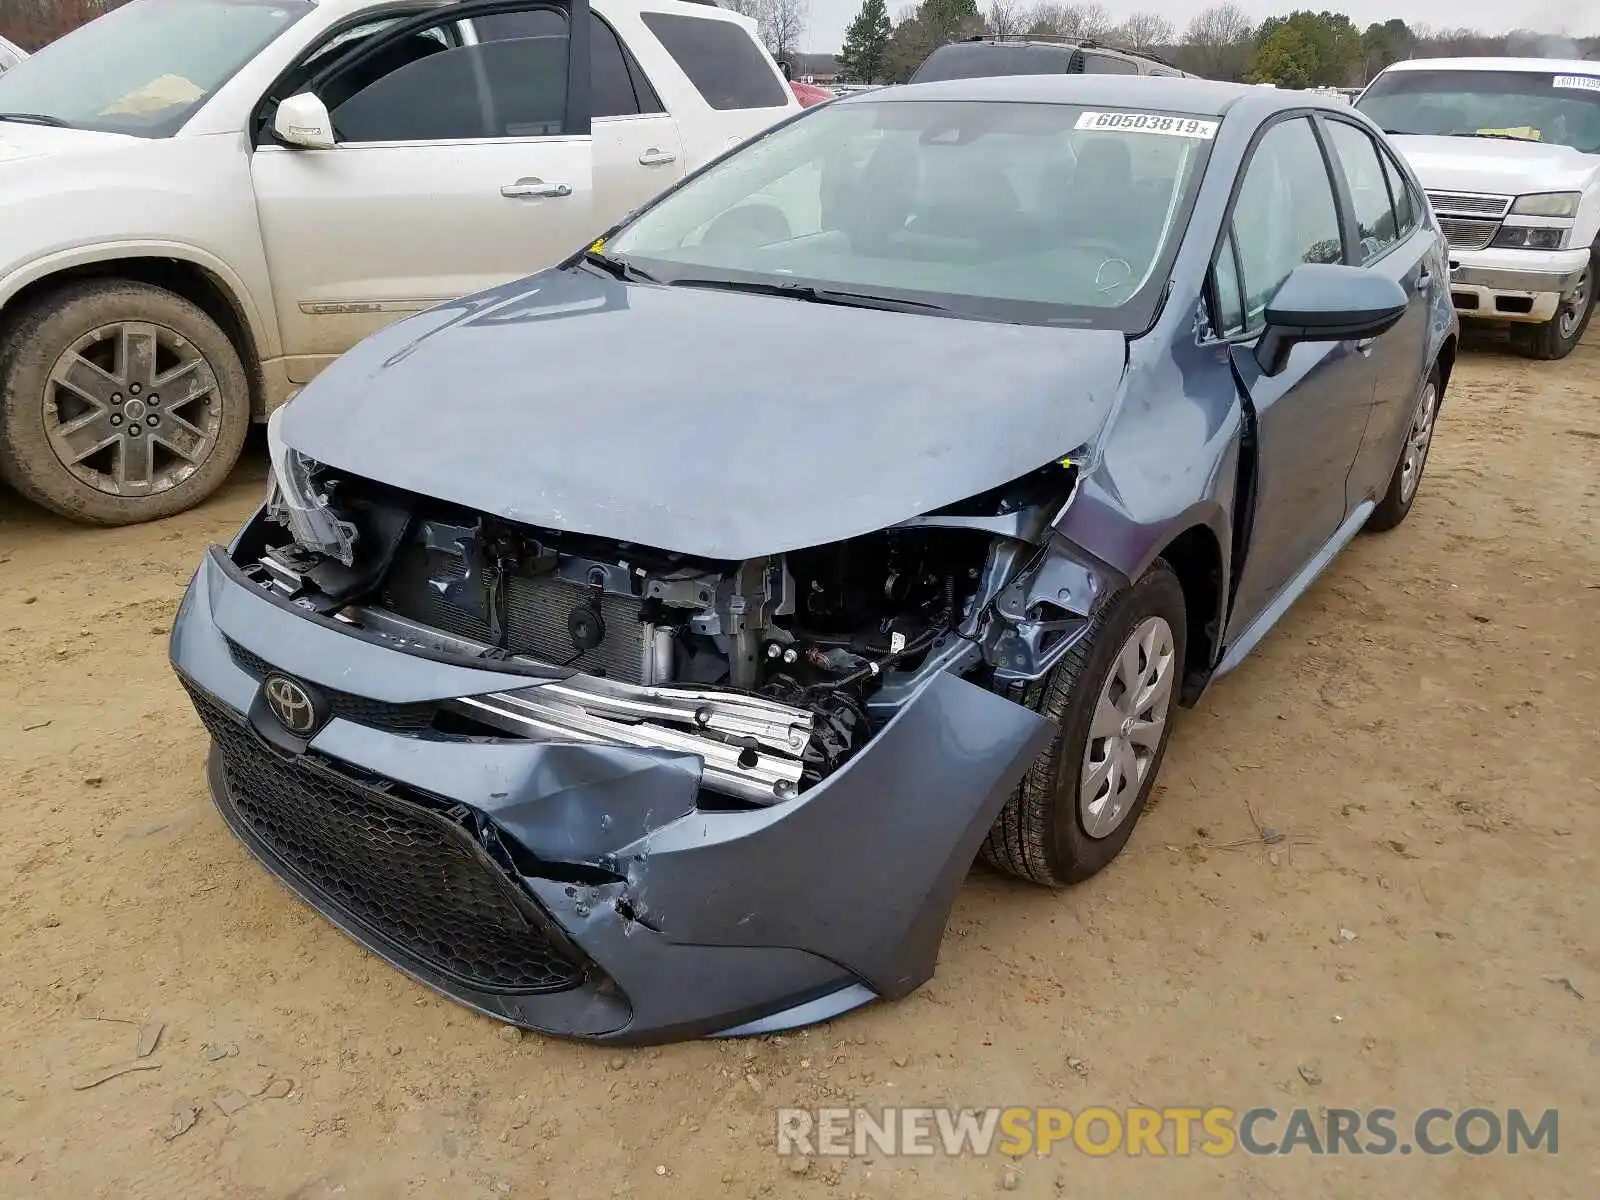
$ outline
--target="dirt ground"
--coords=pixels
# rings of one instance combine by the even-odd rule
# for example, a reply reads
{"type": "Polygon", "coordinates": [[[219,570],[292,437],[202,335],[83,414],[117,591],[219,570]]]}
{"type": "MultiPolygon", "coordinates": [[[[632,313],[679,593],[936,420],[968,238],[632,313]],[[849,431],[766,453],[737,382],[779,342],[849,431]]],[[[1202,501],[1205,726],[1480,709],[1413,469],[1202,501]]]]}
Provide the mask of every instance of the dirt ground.
{"type": "Polygon", "coordinates": [[[1600,773],[1596,631],[1600,613],[1600,335],[1562,364],[1529,363],[1482,344],[1462,357],[1415,513],[1395,534],[1359,538],[1248,663],[1180,721],[1154,805],[1118,865],[1087,885],[1056,895],[974,871],[957,904],[934,981],[912,997],[788,1037],[624,1052],[522,1037],[434,995],[363,952],[275,883],[226,832],[202,785],[203,734],[166,664],[166,631],[204,544],[229,533],[260,496],[265,466],[257,449],[225,493],[199,510],[154,526],[99,532],[67,526],[0,494],[0,1196],[149,1197],[975,1197],[1008,1190],[1025,1197],[1592,1197],[1600,1194],[1600,773]],[[774,1108],[782,1105],[1389,1106],[1409,1115],[1429,1106],[1560,1109],[1560,1154],[1383,1158],[1089,1158],[1067,1147],[1047,1158],[855,1159],[794,1172],[774,1154],[774,1108]],[[96,1068],[133,1059],[148,1068],[85,1088],[96,1068]],[[164,1025],[153,1053],[134,1059],[143,1023],[164,1025]]]}

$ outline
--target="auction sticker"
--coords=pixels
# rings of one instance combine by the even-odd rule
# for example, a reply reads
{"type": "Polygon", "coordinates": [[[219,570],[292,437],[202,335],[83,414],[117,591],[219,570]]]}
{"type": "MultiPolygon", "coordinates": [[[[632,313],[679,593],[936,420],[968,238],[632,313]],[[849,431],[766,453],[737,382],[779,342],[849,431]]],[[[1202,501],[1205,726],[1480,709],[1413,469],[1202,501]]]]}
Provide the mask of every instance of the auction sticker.
{"type": "Polygon", "coordinates": [[[1600,92],[1600,77],[1583,75],[1556,75],[1553,79],[1552,87],[1559,89],[1567,89],[1586,90],[1600,92]]]}
{"type": "Polygon", "coordinates": [[[1213,140],[1219,125],[1218,121],[1184,117],[1167,116],[1145,112],[1105,112],[1087,111],[1081,114],[1074,127],[1078,130],[1123,131],[1157,134],[1207,140],[1213,140]]]}

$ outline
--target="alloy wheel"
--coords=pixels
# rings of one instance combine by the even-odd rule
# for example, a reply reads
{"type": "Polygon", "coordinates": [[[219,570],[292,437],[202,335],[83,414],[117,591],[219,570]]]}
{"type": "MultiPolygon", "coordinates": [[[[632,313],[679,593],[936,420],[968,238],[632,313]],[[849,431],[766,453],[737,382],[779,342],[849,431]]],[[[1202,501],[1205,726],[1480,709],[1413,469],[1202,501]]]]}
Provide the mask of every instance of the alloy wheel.
{"type": "Polygon", "coordinates": [[[1177,670],[1174,630],[1162,616],[1151,616],[1142,621],[1125,640],[1103,685],[1094,710],[1079,784],[1079,812],[1084,832],[1099,840],[1112,834],[1128,816],[1153,767],[1167,723],[1177,670]]]}
{"type": "Polygon", "coordinates": [[[1412,426],[1408,433],[1401,461],[1401,502],[1408,504],[1416,492],[1431,444],[1437,407],[1438,393],[1435,383],[1430,379],[1425,386],[1418,403],[1412,426]]]}
{"type": "Polygon", "coordinates": [[[1590,295],[1594,282],[1594,273],[1592,264],[1584,272],[1574,289],[1564,301],[1558,317],[1558,331],[1563,340],[1572,339],[1585,317],[1591,299],[1590,295]]]}
{"type": "Polygon", "coordinates": [[[129,321],[99,327],[78,339],[59,357],[50,372],[43,399],[45,431],[58,459],[76,479],[100,492],[117,497],[143,497],[167,491],[191,476],[215,449],[223,420],[218,380],[210,364],[193,344],[170,328],[150,323],[129,321]]]}

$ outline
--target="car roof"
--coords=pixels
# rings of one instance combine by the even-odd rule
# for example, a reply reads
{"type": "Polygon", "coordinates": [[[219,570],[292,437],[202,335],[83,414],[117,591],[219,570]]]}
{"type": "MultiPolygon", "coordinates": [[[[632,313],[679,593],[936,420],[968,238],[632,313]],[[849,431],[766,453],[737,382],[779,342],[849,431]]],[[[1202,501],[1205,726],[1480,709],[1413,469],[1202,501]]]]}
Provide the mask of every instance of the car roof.
{"type": "Polygon", "coordinates": [[[884,88],[865,95],[843,97],[838,103],[869,103],[887,100],[950,100],[1069,104],[1114,108],[1157,109],[1219,117],[1241,101],[1265,113],[1280,109],[1314,107],[1344,110],[1349,106],[1302,92],[1289,92],[1195,78],[1092,74],[1016,75],[937,81],[884,88]]]}
{"type": "Polygon", "coordinates": [[[1442,71],[1459,70],[1502,71],[1600,76],[1600,61],[1589,60],[1505,57],[1461,57],[1456,58],[1422,59],[1407,60],[1391,64],[1384,72],[1428,70],[1442,71]]]}

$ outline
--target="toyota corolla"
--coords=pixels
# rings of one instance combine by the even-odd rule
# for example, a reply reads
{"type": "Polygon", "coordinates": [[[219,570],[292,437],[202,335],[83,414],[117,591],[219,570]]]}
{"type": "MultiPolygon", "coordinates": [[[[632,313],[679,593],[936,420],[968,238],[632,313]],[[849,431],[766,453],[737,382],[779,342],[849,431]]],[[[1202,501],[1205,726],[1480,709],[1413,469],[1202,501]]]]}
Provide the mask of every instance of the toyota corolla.
{"type": "Polygon", "coordinates": [[[494,1017],[559,1035],[634,1042],[783,1029],[910,992],[931,976],[953,896],[975,858],[1040,885],[1066,885],[1100,871],[1127,844],[1157,775],[1175,714],[1243,658],[1353,535],[1398,526],[1414,503],[1458,341],[1441,235],[1413,176],[1366,117],[1311,95],[1174,79],[1080,76],[951,81],[847,97],[770,131],[696,174],[554,270],[399,322],[341,358],[271,419],[269,495],[229,546],[209,550],[178,614],[170,656],[213,740],[208,781],[225,821],[270,871],[359,942],[424,983],[494,1017]]]}

